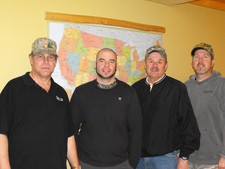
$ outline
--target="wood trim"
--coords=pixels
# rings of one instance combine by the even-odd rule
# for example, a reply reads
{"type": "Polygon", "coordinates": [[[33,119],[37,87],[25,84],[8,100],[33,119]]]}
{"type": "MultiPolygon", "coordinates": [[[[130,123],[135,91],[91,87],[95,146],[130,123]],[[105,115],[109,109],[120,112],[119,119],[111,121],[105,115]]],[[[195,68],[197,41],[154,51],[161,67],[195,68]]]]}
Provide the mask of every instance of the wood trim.
{"type": "Polygon", "coordinates": [[[223,1],[215,0],[217,1],[207,0],[200,0],[196,1],[190,3],[192,4],[199,5],[204,7],[208,7],[209,8],[218,10],[225,11],[225,3],[223,1]]]}
{"type": "Polygon", "coordinates": [[[107,18],[90,16],[74,15],[67,14],[57,13],[46,12],[45,20],[60,21],[66,22],[81,23],[100,24],[112,26],[116,26],[135,29],[146,31],[150,31],[155,32],[165,33],[165,28],[160,26],[147,25],[126,21],[111,19],[107,18]]]}

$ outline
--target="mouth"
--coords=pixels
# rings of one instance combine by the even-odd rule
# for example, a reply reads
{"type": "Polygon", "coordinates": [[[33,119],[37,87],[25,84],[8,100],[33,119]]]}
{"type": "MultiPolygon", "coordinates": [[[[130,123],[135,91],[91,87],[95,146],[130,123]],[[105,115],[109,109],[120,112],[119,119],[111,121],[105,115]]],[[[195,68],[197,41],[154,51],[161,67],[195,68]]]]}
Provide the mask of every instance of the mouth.
{"type": "Polygon", "coordinates": [[[156,68],[152,68],[151,71],[154,72],[158,72],[160,70],[156,68]]]}
{"type": "Polygon", "coordinates": [[[50,68],[48,67],[43,67],[40,69],[45,70],[50,70],[50,68]]]}
{"type": "Polygon", "coordinates": [[[107,74],[111,72],[111,70],[107,68],[105,68],[101,71],[105,74],[107,74]]]}
{"type": "Polygon", "coordinates": [[[201,67],[205,67],[205,65],[203,64],[199,64],[196,66],[201,67]]]}

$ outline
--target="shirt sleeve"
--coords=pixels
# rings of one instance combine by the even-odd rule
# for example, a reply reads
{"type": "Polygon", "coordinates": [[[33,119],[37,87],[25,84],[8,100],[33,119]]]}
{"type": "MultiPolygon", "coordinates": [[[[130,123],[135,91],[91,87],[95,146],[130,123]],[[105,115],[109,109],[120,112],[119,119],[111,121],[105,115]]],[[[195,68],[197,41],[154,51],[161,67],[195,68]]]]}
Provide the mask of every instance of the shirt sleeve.
{"type": "Polygon", "coordinates": [[[72,136],[73,134],[74,136],[74,125],[72,120],[72,116],[70,104],[68,98],[67,101],[67,107],[66,105],[67,109],[67,117],[68,131],[68,137],[72,136]]]}
{"type": "Polygon", "coordinates": [[[179,108],[179,119],[181,127],[180,133],[181,145],[180,152],[180,156],[185,157],[189,157],[190,154],[196,150],[199,149],[200,143],[200,133],[196,118],[191,104],[190,99],[188,95],[187,90],[185,85],[183,85],[181,89],[182,91],[180,95],[179,108]]]}
{"type": "MultiPolygon", "coordinates": [[[[223,116],[224,117],[225,117],[225,80],[223,80],[223,81],[220,94],[219,99],[220,97],[219,102],[223,116]]],[[[223,126],[221,130],[222,130],[222,140],[221,151],[220,155],[224,158],[225,158],[225,121],[222,122],[223,126]]],[[[221,119],[225,119],[225,118],[223,118],[221,119]]]]}
{"type": "Polygon", "coordinates": [[[12,97],[14,92],[13,91],[13,86],[8,83],[2,91],[0,97],[0,133],[3,134],[8,135],[10,130],[10,125],[12,120],[13,110],[13,102],[12,97]]]}
{"type": "Polygon", "coordinates": [[[141,154],[142,134],[142,118],[140,105],[137,97],[136,92],[134,92],[132,97],[131,98],[130,104],[128,110],[128,120],[129,138],[129,161],[130,165],[134,168],[136,168],[137,165],[141,154]]]}
{"type": "Polygon", "coordinates": [[[223,133],[222,140],[221,153],[220,155],[224,158],[225,158],[225,122],[224,124],[222,132],[223,131],[222,135],[223,133]]]}
{"type": "Polygon", "coordinates": [[[77,135],[78,137],[81,122],[80,107],[79,99],[77,91],[75,90],[71,98],[70,103],[72,116],[72,120],[74,125],[74,134],[77,139],[77,135]]]}

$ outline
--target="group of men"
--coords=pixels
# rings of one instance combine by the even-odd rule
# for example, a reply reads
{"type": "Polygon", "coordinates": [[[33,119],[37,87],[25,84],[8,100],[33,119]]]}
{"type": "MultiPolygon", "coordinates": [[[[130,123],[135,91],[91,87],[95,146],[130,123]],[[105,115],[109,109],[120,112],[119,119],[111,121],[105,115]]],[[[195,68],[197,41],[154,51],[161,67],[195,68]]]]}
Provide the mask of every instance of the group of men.
{"type": "Polygon", "coordinates": [[[2,91],[0,97],[0,169],[66,169],[66,160],[68,160],[72,169],[130,169],[225,169],[225,79],[217,72],[213,70],[214,64],[214,53],[211,45],[204,43],[197,44],[191,51],[192,59],[192,66],[195,73],[187,82],[183,83],[171,77],[166,75],[168,64],[166,51],[161,46],[152,46],[146,50],[144,67],[146,71],[147,77],[140,80],[130,86],[115,77],[117,66],[117,55],[113,49],[103,48],[96,54],[96,79],[77,87],[74,92],[70,101],[64,89],[51,78],[58,57],[56,44],[53,40],[44,37],[36,39],[32,45],[32,49],[29,56],[31,71],[26,73],[22,76],[9,81],[2,91]]]}

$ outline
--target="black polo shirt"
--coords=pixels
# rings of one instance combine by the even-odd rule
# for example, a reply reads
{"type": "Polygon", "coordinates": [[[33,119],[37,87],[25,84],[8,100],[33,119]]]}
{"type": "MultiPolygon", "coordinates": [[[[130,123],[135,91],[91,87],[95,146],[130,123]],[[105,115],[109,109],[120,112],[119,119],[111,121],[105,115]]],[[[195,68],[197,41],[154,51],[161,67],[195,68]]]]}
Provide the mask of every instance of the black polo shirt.
{"type": "Polygon", "coordinates": [[[67,143],[67,138],[73,135],[73,127],[71,119],[71,115],[68,97],[64,89],[51,79],[51,87],[48,93],[34,82],[28,72],[22,76],[9,81],[1,93],[0,102],[0,133],[8,136],[9,142],[9,156],[11,167],[13,169],[66,169],[67,143]]]}

